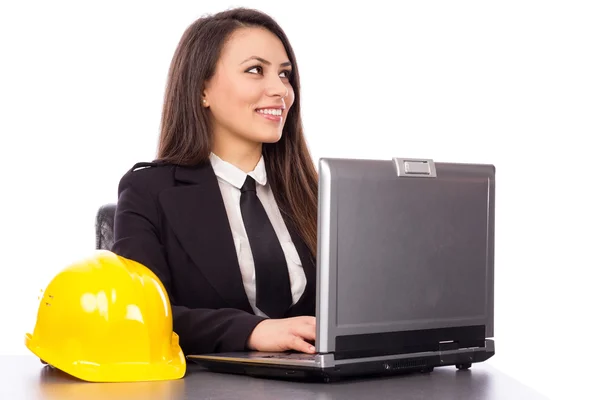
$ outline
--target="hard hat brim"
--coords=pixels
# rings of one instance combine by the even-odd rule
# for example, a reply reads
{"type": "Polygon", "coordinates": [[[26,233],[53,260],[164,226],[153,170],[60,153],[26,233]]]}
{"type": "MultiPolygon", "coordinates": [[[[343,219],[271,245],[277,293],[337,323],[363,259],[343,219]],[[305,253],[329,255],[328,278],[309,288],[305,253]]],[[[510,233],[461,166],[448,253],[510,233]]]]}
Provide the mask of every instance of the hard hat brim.
{"type": "Polygon", "coordinates": [[[32,335],[28,333],[25,337],[25,345],[30,351],[46,363],[53,367],[81,380],[91,382],[128,382],[173,380],[180,379],[185,376],[187,364],[183,353],[178,344],[178,340],[174,341],[172,348],[172,357],[158,362],[121,362],[100,364],[85,360],[65,361],[60,354],[55,354],[51,350],[45,349],[37,345],[32,335]]]}

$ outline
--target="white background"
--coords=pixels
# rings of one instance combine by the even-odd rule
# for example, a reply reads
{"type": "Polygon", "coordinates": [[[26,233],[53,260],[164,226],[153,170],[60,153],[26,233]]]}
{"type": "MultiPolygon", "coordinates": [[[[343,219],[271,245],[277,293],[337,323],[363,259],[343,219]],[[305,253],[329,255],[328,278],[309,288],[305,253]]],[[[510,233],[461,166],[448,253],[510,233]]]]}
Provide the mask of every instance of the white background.
{"type": "Polygon", "coordinates": [[[496,328],[497,354],[488,363],[552,398],[591,398],[598,357],[599,214],[597,141],[600,125],[600,8],[595,1],[434,1],[337,3],[333,2],[248,1],[244,3],[202,1],[126,2],[2,1],[0,8],[0,141],[1,205],[0,354],[28,354],[22,339],[34,327],[38,293],[57,270],[94,249],[94,214],[101,204],[116,201],[117,183],[122,174],[136,162],[154,158],[166,74],[173,51],[184,29],[199,16],[237,5],[256,7],[273,15],[286,31],[297,54],[301,74],[303,118],[313,159],[325,156],[389,159],[394,156],[424,157],[442,161],[494,163],[497,168],[496,251],[496,328]]]}

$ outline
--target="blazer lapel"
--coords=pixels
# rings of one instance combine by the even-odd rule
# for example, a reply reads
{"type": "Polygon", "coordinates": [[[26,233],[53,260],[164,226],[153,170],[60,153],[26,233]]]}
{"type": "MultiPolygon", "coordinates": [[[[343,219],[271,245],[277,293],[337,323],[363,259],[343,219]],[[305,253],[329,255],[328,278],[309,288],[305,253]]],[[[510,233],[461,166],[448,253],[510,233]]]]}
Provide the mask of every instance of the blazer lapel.
{"type": "Polygon", "coordinates": [[[196,167],[176,167],[175,174],[175,180],[184,184],[165,190],[161,195],[159,200],[163,207],[166,217],[174,232],[194,263],[224,300],[233,307],[253,313],[245,292],[233,239],[218,182],[211,165],[208,162],[196,167]]]}

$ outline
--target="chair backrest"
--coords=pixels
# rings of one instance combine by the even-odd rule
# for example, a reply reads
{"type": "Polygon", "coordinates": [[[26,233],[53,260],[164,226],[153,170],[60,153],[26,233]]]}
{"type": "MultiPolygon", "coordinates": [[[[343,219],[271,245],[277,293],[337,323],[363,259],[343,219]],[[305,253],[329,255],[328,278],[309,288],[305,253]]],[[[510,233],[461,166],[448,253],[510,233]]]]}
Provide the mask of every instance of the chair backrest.
{"type": "Polygon", "coordinates": [[[96,250],[110,250],[114,242],[114,222],[116,210],[116,204],[109,203],[111,204],[106,204],[100,207],[97,213],[96,218],[95,231],[96,229],[96,250]]]}

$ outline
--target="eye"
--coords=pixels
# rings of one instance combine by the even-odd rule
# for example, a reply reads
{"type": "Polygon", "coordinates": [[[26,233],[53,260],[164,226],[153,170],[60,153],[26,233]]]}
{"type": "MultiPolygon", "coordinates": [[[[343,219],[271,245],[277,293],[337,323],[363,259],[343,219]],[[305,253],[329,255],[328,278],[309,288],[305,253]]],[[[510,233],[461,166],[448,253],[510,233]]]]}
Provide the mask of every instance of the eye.
{"type": "Polygon", "coordinates": [[[262,66],[254,66],[247,70],[246,71],[246,72],[256,74],[254,73],[262,74],[263,70],[262,66]],[[256,71],[257,72],[252,72],[252,71],[256,71]]]}
{"type": "Polygon", "coordinates": [[[282,73],[283,74],[282,78],[287,78],[289,79],[291,75],[292,71],[290,70],[285,70],[281,72],[280,75],[280,77],[282,73]]]}

